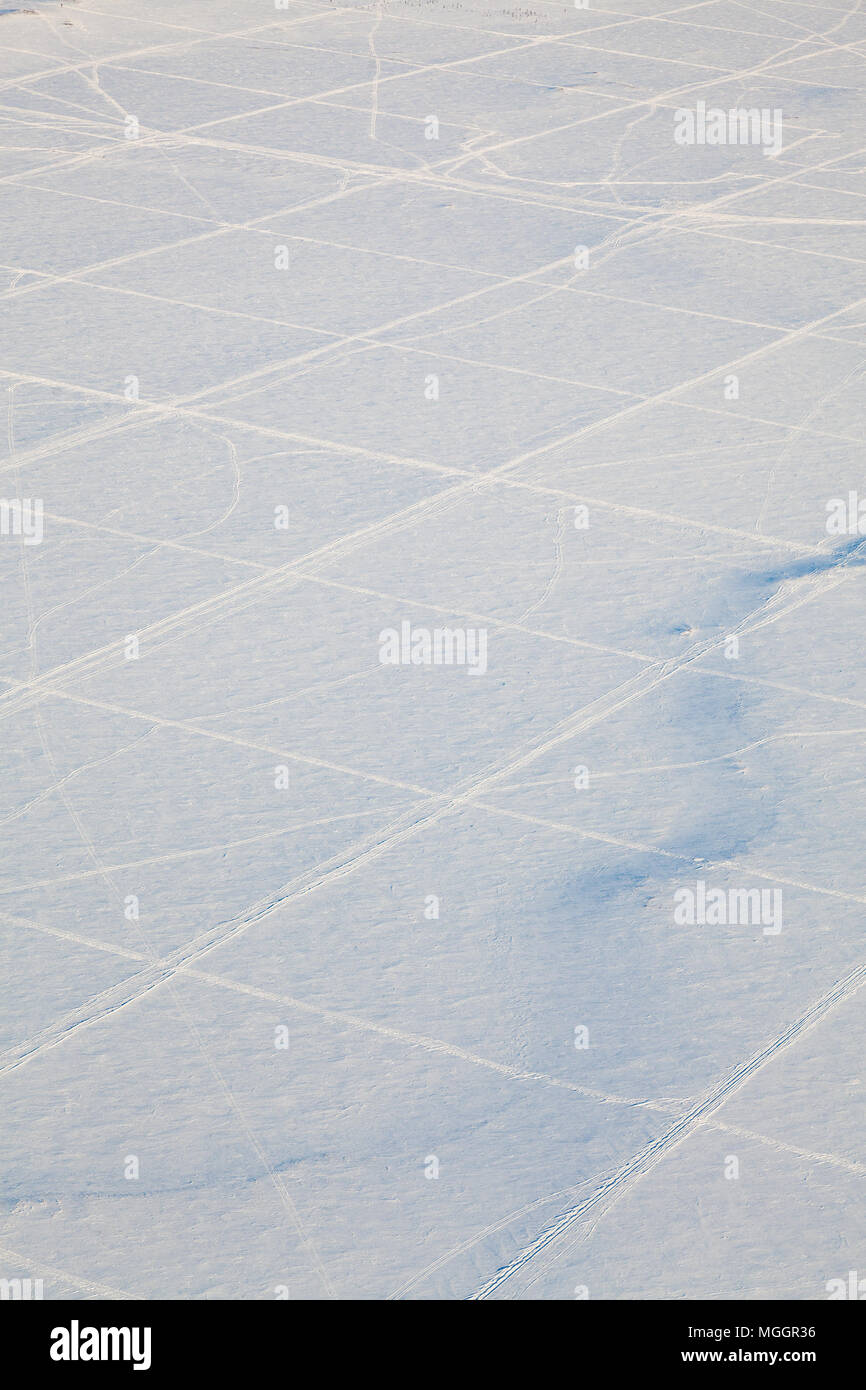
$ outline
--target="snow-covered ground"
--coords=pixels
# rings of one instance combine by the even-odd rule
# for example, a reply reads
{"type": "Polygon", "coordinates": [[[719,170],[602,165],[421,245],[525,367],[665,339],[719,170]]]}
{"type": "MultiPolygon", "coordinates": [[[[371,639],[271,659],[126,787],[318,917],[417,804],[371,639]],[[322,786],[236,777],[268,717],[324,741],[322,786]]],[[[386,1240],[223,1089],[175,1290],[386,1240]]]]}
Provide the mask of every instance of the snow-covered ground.
{"type": "Polygon", "coordinates": [[[864,822],[866,478],[863,463],[866,344],[866,12],[851,0],[592,0],[276,0],[9,0],[0,13],[0,393],[2,955],[0,1279],[42,1279],[45,1298],[823,1299],[866,1264],[864,822]]]}

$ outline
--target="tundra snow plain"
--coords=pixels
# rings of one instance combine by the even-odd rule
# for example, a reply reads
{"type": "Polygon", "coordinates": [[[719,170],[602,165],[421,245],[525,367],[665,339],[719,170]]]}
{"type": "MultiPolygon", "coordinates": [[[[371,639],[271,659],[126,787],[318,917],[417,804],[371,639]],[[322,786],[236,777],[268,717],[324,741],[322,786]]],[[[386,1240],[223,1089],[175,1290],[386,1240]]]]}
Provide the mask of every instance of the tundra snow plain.
{"type": "Polygon", "coordinates": [[[865,781],[863,372],[866,359],[866,17],[854,3],[610,0],[586,6],[542,0],[84,0],[0,11],[2,237],[0,714],[3,718],[0,1277],[42,1281],[45,1298],[819,1299],[866,1264],[864,1188],[865,781]],[[761,893],[779,893],[778,924],[761,916],[761,893]]]}

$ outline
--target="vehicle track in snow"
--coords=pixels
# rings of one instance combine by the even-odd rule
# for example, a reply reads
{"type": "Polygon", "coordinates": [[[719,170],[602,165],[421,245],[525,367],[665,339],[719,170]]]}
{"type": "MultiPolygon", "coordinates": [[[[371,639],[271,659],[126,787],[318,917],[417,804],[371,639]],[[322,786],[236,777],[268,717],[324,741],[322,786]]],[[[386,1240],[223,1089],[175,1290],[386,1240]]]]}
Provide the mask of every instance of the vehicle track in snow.
{"type": "Polygon", "coordinates": [[[822,1020],[832,1010],[858,992],[866,982],[866,960],[842,977],[770,1042],[731,1072],[707,1094],[686,1112],[662,1135],[649,1143],[608,1179],[590,1196],[566,1211],[474,1293],[468,1301],[486,1300],[583,1218],[594,1213],[602,1214],[610,1205],[626,1196],[639,1181],[703,1125],[749,1080],[822,1020]]]}

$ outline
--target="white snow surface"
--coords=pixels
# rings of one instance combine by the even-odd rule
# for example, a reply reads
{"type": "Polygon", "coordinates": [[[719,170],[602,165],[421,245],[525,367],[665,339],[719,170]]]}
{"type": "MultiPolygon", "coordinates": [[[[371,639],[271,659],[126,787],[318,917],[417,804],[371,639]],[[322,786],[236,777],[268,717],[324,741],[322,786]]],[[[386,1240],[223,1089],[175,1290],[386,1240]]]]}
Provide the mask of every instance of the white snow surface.
{"type": "Polygon", "coordinates": [[[825,1299],[828,1282],[866,1269],[864,736],[864,365],[866,361],[866,11],[851,0],[607,0],[584,7],[547,0],[80,0],[0,9],[1,719],[0,1278],[42,1279],[46,1299],[825,1299]],[[381,634],[403,627],[485,636],[485,664],[384,664],[381,634]],[[781,142],[678,143],[677,120],[700,108],[763,112],[781,122],[781,142]],[[779,893],[780,921],[676,922],[676,894],[701,884],[721,894],[779,893]],[[851,524],[827,528],[837,498],[851,524]]]}

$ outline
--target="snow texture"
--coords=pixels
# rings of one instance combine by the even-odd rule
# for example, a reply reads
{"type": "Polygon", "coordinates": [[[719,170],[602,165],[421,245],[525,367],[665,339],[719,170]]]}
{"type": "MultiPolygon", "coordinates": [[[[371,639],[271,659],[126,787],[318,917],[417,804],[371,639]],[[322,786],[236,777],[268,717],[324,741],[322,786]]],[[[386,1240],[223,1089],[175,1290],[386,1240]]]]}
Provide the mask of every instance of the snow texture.
{"type": "Polygon", "coordinates": [[[0,10],[0,394],[0,714],[3,718],[0,1079],[0,1277],[41,1281],[45,1299],[823,1299],[866,1264],[864,1025],[866,481],[863,454],[866,341],[866,10],[852,0],[368,0],[30,0],[0,10]]]}

